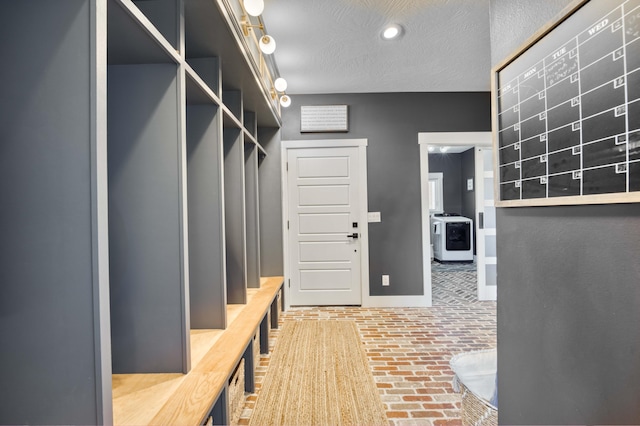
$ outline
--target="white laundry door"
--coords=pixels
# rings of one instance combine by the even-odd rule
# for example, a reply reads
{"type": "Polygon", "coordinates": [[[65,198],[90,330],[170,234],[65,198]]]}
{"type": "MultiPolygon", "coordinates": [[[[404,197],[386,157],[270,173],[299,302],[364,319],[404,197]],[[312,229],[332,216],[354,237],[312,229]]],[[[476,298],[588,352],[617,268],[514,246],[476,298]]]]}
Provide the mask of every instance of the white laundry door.
{"type": "Polygon", "coordinates": [[[476,197],[476,242],[477,262],[478,300],[497,300],[497,265],[496,242],[496,211],[494,201],[494,180],[492,156],[492,149],[483,147],[476,147],[475,157],[476,161],[476,180],[477,184],[476,197]]]}
{"type": "Polygon", "coordinates": [[[299,306],[306,305],[361,305],[361,254],[360,245],[361,227],[366,225],[359,222],[359,167],[358,147],[339,147],[333,148],[287,149],[288,210],[288,230],[290,265],[290,304],[299,306]]]}

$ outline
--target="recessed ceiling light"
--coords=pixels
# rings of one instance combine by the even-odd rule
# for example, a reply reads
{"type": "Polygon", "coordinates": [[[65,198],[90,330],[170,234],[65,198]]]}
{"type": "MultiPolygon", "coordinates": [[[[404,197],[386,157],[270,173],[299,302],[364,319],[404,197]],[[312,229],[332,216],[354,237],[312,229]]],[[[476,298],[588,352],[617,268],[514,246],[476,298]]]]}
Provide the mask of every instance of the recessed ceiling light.
{"type": "Polygon", "coordinates": [[[395,39],[401,36],[403,31],[401,26],[397,24],[386,26],[382,32],[382,38],[386,40],[390,40],[395,39]]]}
{"type": "Polygon", "coordinates": [[[441,148],[439,149],[441,153],[446,153],[449,149],[449,147],[445,146],[441,146],[443,147],[439,147],[441,148]]]}

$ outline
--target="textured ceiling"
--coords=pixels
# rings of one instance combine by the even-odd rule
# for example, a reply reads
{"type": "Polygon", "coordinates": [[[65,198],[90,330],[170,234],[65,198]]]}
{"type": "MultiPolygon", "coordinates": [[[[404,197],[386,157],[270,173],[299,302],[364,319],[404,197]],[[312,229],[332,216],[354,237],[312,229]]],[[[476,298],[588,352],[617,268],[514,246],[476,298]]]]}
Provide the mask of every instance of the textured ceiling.
{"type": "Polygon", "coordinates": [[[266,0],[263,16],[267,31],[278,42],[275,57],[280,73],[289,83],[288,94],[391,92],[490,91],[490,65],[489,0],[266,0]],[[398,40],[390,41],[383,40],[380,35],[384,25],[395,23],[404,26],[404,36],[398,40]]]}

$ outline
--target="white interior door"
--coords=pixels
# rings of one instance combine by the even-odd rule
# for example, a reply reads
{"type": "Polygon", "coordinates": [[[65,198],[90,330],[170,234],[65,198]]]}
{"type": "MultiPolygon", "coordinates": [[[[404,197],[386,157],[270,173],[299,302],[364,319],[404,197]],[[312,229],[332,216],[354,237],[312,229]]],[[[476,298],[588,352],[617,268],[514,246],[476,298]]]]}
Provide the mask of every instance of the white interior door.
{"type": "Polygon", "coordinates": [[[290,305],[361,305],[361,230],[366,224],[360,222],[359,195],[359,156],[357,147],[333,147],[329,148],[299,148],[287,150],[289,272],[290,286],[289,293],[290,305]]]}
{"type": "Polygon", "coordinates": [[[496,214],[494,200],[494,178],[492,158],[492,149],[484,147],[475,147],[476,177],[477,186],[476,193],[476,241],[478,292],[478,300],[497,300],[497,278],[496,231],[496,214]]]}

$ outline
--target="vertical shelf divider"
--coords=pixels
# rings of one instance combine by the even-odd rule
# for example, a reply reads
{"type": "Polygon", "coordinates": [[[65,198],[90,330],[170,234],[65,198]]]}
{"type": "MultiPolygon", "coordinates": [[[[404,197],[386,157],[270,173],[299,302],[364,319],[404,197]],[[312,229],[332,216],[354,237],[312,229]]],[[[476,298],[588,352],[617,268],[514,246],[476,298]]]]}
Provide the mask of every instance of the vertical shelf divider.
{"type": "Polygon", "coordinates": [[[0,76],[5,83],[0,98],[0,126],[2,130],[0,162],[0,191],[2,198],[0,212],[0,272],[3,348],[0,352],[0,374],[4,391],[0,400],[0,421],[4,424],[111,424],[111,362],[109,324],[109,297],[106,162],[106,99],[98,94],[106,89],[105,61],[106,53],[106,12],[104,3],[87,0],[70,2],[0,1],[0,24],[4,37],[13,41],[2,46],[4,63],[0,76]]]}

